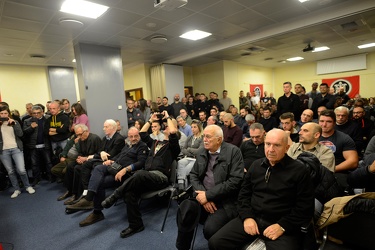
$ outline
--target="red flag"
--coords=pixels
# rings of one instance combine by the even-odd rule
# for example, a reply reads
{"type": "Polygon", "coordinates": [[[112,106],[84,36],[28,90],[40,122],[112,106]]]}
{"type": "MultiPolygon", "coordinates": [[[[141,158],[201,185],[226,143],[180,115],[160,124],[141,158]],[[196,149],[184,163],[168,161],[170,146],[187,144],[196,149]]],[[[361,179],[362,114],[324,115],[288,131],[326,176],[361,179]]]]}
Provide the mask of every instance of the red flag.
{"type": "Polygon", "coordinates": [[[350,98],[354,98],[356,94],[359,94],[360,82],[360,76],[358,75],[356,76],[344,77],[327,79],[323,79],[322,82],[327,84],[335,89],[335,93],[337,93],[340,87],[344,87],[346,93],[350,98]]]}
{"type": "Polygon", "coordinates": [[[263,84],[250,84],[250,92],[251,94],[254,90],[256,94],[256,95],[260,97],[263,97],[263,84]]]}

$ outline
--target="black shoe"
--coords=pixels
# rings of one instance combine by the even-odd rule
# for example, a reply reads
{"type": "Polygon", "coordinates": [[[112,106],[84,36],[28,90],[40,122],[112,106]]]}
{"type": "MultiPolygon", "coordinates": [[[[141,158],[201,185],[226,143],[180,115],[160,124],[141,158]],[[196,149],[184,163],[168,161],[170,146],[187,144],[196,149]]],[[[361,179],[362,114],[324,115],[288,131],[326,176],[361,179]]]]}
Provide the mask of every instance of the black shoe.
{"type": "Polygon", "coordinates": [[[144,226],[142,226],[136,229],[131,228],[129,227],[123,230],[120,234],[121,238],[126,238],[131,236],[135,234],[144,230],[144,226]]]}
{"type": "Polygon", "coordinates": [[[109,208],[114,205],[116,201],[120,198],[120,195],[118,191],[116,189],[112,194],[105,199],[101,204],[103,208],[109,208]]]}
{"type": "Polygon", "coordinates": [[[71,205],[69,205],[67,207],[67,209],[78,210],[92,210],[94,208],[94,204],[93,201],[89,201],[84,198],[83,198],[76,203],[71,205]]]}
{"type": "Polygon", "coordinates": [[[31,184],[32,187],[36,186],[38,184],[40,184],[38,183],[42,180],[39,178],[34,178],[33,182],[31,184]]]}
{"type": "Polygon", "coordinates": [[[75,210],[66,208],[65,211],[66,214],[72,214],[77,212],[81,210],[75,210]]]}
{"type": "Polygon", "coordinates": [[[71,205],[75,203],[76,203],[76,195],[74,195],[63,203],[65,204],[63,205],[71,205]]]}

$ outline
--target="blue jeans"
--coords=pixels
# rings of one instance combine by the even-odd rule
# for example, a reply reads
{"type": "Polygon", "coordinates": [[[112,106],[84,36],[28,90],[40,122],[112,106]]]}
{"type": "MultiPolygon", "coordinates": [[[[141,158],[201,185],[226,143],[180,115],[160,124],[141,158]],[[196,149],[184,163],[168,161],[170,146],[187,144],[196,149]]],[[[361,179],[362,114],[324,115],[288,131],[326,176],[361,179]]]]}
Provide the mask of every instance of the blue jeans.
{"type": "Polygon", "coordinates": [[[0,158],[2,162],[8,173],[8,175],[13,187],[17,190],[20,190],[17,177],[15,170],[16,170],[20,177],[25,187],[26,188],[30,186],[27,174],[25,168],[24,158],[23,153],[19,148],[11,148],[13,149],[9,149],[3,150],[1,154],[0,153],[0,158]],[[12,158],[15,163],[15,168],[14,168],[12,160],[12,158]]]}

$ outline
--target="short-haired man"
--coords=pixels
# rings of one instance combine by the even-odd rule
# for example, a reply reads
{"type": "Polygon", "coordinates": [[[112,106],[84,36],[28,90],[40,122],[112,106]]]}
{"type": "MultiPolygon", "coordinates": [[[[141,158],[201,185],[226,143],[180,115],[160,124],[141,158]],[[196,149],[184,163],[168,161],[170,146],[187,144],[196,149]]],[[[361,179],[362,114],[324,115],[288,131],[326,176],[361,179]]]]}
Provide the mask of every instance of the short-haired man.
{"type": "Polygon", "coordinates": [[[240,249],[247,243],[253,241],[261,235],[264,240],[267,249],[302,249],[302,242],[300,232],[300,227],[304,224],[310,221],[314,210],[314,190],[312,180],[309,172],[303,164],[289,157],[286,153],[289,147],[288,142],[288,136],[283,130],[275,129],[268,132],[265,139],[265,152],[266,158],[262,158],[254,161],[250,167],[246,175],[238,197],[238,208],[239,216],[229,222],[210,238],[209,243],[209,248],[213,250],[220,249],[240,249]]]}
{"type": "Polygon", "coordinates": [[[105,198],[105,188],[117,186],[134,174],[135,171],[143,168],[148,154],[148,148],[146,144],[140,140],[139,130],[132,126],[128,131],[127,143],[123,148],[120,153],[111,159],[104,161],[102,165],[99,165],[94,168],[89,182],[87,195],[76,203],[67,207],[67,209],[74,210],[87,210],[94,209],[94,211],[85,219],[78,224],[82,227],[90,225],[104,219],[101,203],[105,198]],[[108,170],[112,166],[119,169],[117,173],[113,173],[108,170]]]}
{"type": "Polygon", "coordinates": [[[217,125],[218,123],[218,121],[217,116],[210,116],[207,120],[207,126],[210,125],[217,125]]]}
{"type": "Polygon", "coordinates": [[[187,124],[185,119],[180,116],[179,115],[176,119],[178,124],[179,131],[181,131],[183,133],[188,137],[193,134],[192,131],[191,126],[188,124],[187,124]]]}
{"type": "Polygon", "coordinates": [[[295,94],[299,97],[300,101],[300,111],[302,112],[304,110],[308,108],[309,98],[309,96],[305,94],[304,93],[304,87],[299,83],[295,85],[295,94]]]}
{"type": "Polygon", "coordinates": [[[374,136],[375,132],[375,125],[373,121],[365,117],[366,113],[364,107],[360,106],[355,106],[353,109],[353,122],[358,124],[359,127],[362,133],[363,144],[364,142],[363,148],[366,148],[370,139],[374,136]]]}
{"type": "Polygon", "coordinates": [[[242,143],[240,147],[241,152],[244,160],[244,166],[246,171],[247,171],[253,162],[257,159],[259,159],[265,157],[264,150],[264,145],[265,131],[263,125],[259,123],[252,123],[249,129],[250,136],[250,140],[247,140],[242,143]]]}
{"type": "Polygon", "coordinates": [[[317,91],[318,85],[318,84],[319,83],[315,82],[312,84],[312,90],[306,94],[308,95],[308,96],[314,100],[314,98],[321,92],[317,91]]]}
{"type": "Polygon", "coordinates": [[[68,116],[64,114],[60,107],[60,103],[55,101],[49,105],[49,110],[51,115],[47,120],[44,127],[44,134],[49,136],[52,146],[52,150],[54,151],[58,146],[62,149],[64,148],[70,135],[69,126],[70,121],[68,116]]]}
{"type": "Polygon", "coordinates": [[[196,161],[190,173],[190,180],[195,193],[194,195],[195,199],[188,199],[183,201],[180,205],[177,214],[178,235],[176,242],[177,249],[190,249],[191,242],[194,234],[194,229],[198,222],[198,218],[205,219],[204,230],[204,236],[207,240],[224,225],[237,215],[236,204],[236,199],[243,177],[244,168],[242,156],[239,148],[227,143],[223,142],[223,133],[221,127],[214,125],[209,125],[204,131],[204,148],[199,151],[196,157],[196,161]]]}
{"type": "Polygon", "coordinates": [[[350,98],[345,92],[345,88],[343,87],[339,87],[338,91],[335,95],[335,99],[339,98],[338,97],[342,98],[342,104],[346,104],[350,99],[350,98]]]}
{"type": "Polygon", "coordinates": [[[336,171],[335,170],[335,158],[331,149],[319,143],[319,140],[322,133],[322,129],[317,123],[309,122],[304,124],[301,128],[299,132],[299,143],[293,143],[290,147],[287,153],[291,158],[296,159],[300,154],[304,152],[308,152],[314,154],[320,160],[321,164],[332,172],[336,171]]]}
{"type": "Polygon", "coordinates": [[[290,133],[290,137],[293,142],[298,142],[299,140],[299,135],[297,130],[295,127],[296,121],[295,123],[294,114],[290,112],[286,112],[288,113],[283,113],[280,117],[280,121],[282,129],[285,131],[289,131],[290,133]]]}
{"type": "Polygon", "coordinates": [[[199,119],[202,124],[203,128],[205,128],[207,126],[206,113],[205,111],[199,111],[199,119]]]}
{"type": "Polygon", "coordinates": [[[33,117],[28,118],[24,120],[23,126],[24,138],[24,145],[29,149],[31,157],[31,162],[33,175],[34,179],[31,185],[34,186],[40,182],[41,178],[41,171],[45,171],[48,175],[51,181],[53,179],[51,175],[52,164],[51,157],[51,147],[50,142],[48,136],[44,132],[44,127],[46,124],[47,120],[44,116],[44,112],[40,106],[33,106],[31,110],[33,117]]]}
{"type": "MultiPolygon", "coordinates": [[[[159,108],[160,113],[161,112],[166,111],[172,116],[174,116],[174,108],[170,105],[168,103],[168,97],[164,96],[162,100],[162,104],[159,108]]],[[[179,112],[178,113],[179,115],[179,112]]]]}
{"type": "Polygon", "coordinates": [[[159,120],[156,113],[153,114],[150,119],[142,128],[140,132],[142,140],[147,144],[150,149],[150,151],[145,163],[144,170],[139,170],[133,175],[109,196],[102,203],[102,205],[105,209],[111,207],[117,199],[123,197],[126,203],[129,226],[120,233],[121,238],[126,238],[144,230],[144,226],[139,205],[139,200],[142,193],[160,189],[167,186],[171,171],[172,162],[177,159],[180,152],[180,147],[178,141],[177,128],[168,113],[169,112],[164,111],[162,120],[167,120],[168,127],[163,131],[165,135],[164,141],[153,140],[147,132],[152,121],[159,120]]]}
{"type": "Polygon", "coordinates": [[[330,95],[328,91],[329,91],[329,88],[327,83],[324,83],[320,84],[320,92],[314,99],[311,108],[314,113],[314,118],[317,118],[318,116],[317,110],[319,106],[324,106],[328,109],[333,109],[334,107],[335,100],[334,96],[330,95]]]}
{"type": "Polygon", "coordinates": [[[220,99],[219,100],[222,105],[223,105],[225,111],[226,110],[227,110],[232,103],[231,97],[230,99],[228,96],[228,92],[227,90],[223,90],[222,94],[222,98],[220,99]]]}
{"type": "Polygon", "coordinates": [[[180,112],[179,116],[180,116],[185,120],[188,125],[191,125],[192,121],[192,118],[188,115],[187,110],[187,109],[182,108],[181,110],[180,108],[180,112]]]}
{"type": "Polygon", "coordinates": [[[347,188],[347,173],[351,170],[357,168],[358,164],[358,155],[356,149],[355,144],[352,138],[344,133],[339,131],[335,130],[336,116],[333,110],[326,110],[321,112],[319,119],[319,124],[322,128],[322,134],[319,140],[321,144],[325,145],[333,151],[335,158],[335,174],[339,183],[343,188],[347,188]]]}
{"type": "Polygon", "coordinates": [[[224,141],[233,145],[240,147],[242,140],[243,133],[242,131],[234,122],[233,116],[230,114],[228,113],[224,115],[223,120],[224,126],[223,130],[224,136],[224,141]]]}
{"type": "Polygon", "coordinates": [[[173,109],[174,113],[169,113],[175,117],[173,118],[175,118],[180,115],[180,111],[181,109],[185,109],[186,111],[186,106],[181,102],[180,101],[180,96],[177,92],[174,97],[174,101],[171,105],[173,109]]]}
{"type": "Polygon", "coordinates": [[[90,132],[87,126],[83,124],[77,124],[74,128],[75,134],[77,138],[79,138],[77,150],[78,150],[78,156],[76,159],[76,161],[68,165],[66,171],[64,179],[64,184],[68,191],[69,196],[72,195],[72,197],[64,202],[64,205],[72,205],[79,196],[78,195],[82,193],[81,186],[80,178],[75,178],[75,167],[83,164],[89,160],[89,156],[100,152],[101,144],[101,140],[99,136],[90,132]]]}
{"type": "Polygon", "coordinates": [[[135,125],[135,121],[142,118],[143,117],[139,109],[135,108],[134,105],[135,101],[131,99],[127,99],[126,101],[127,105],[127,116],[128,126],[129,128],[135,125]]]}
{"type": "Polygon", "coordinates": [[[358,123],[353,122],[355,121],[349,120],[349,110],[347,107],[341,106],[337,107],[334,111],[336,116],[336,124],[335,129],[344,133],[348,135],[352,138],[355,143],[356,148],[359,155],[361,155],[361,152],[364,147],[364,145],[362,133],[361,128],[358,123]]]}
{"type": "Polygon", "coordinates": [[[271,108],[267,106],[263,108],[263,116],[259,121],[259,123],[263,125],[265,131],[267,132],[273,129],[273,128],[277,128],[279,124],[278,125],[278,120],[277,122],[276,118],[275,118],[271,116],[271,108]]]}
{"type": "Polygon", "coordinates": [[[312,122],[313,118],[313,111],[310,109],[305,109],[302,113],[300,119],[297,123],[298,128],[300,129],[304,124],[308,122],[312,122]]]}
{"type": "Polygon", "coordinates": [[[252,124],[255,123],[255,118],[253,114],[248,114],[247,116],[246,114],[245,121],[246,119],[246,124],[244,125],[242,129],[243,131],[243,140],[245,141],[251,138],[250,137],[249,129],[252,124]]]}
{"type": "Polygon", "coordinates": [[[301,113],[300,112],[300,101],[299,97],[295,94],[291,92],[292,88],[292,84],[289,82],[284,82],[283,85],[284,96],[279,97],[277,104],[277,111],[281,114],[288,112],[290,112],[294,114],[294,115],[298,117],[301,113]]]}
{"type": "Polygon", "coordinates": [[[240,128],[243,128],[244,124],[246,123],[245,118],[248,113],[248,110],[245,108],[241,108],[240,111],[240,115],[236,117],[234,117],[234,121],[236,125],[240,128]]]}

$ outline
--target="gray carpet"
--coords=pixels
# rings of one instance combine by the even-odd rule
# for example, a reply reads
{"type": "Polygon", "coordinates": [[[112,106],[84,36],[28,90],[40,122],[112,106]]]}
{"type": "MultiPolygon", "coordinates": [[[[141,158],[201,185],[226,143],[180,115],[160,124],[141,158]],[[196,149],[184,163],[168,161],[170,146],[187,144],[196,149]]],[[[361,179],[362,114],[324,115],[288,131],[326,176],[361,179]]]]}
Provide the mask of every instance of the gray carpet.
{"type": "MultiPolygon", "coordinates": [[[[35,187],[36,193],[32,195],[23,190],[21,195],[14,199],[10,199],[13,188],[0,192],[0,242],[5,250],[11,249],[20,250],[49,250],[78,249],[82,250],[107,249],[175,249],[175,242],[177,234],[176,219],[177,203],[173,200],[163,233],[159,233],[165,213],[167,204],[159,199],[155,199],[142,202],[141,209],[146,230],[125,239],[120,238],[120,232],[128,226],[125,205],[124,203],[103,211],[106,219],[90,226],[82,228],[77,224],[87,216],[90,212],[79,212],[69,215],[65,215],[65,207],[62,202],[55,199],[65,191],[61,184],[42,182],[35,187]]],[[[194,249],[207,249],[207,242],[203,237],[202,230],[199,229],[194,249]]]]}

